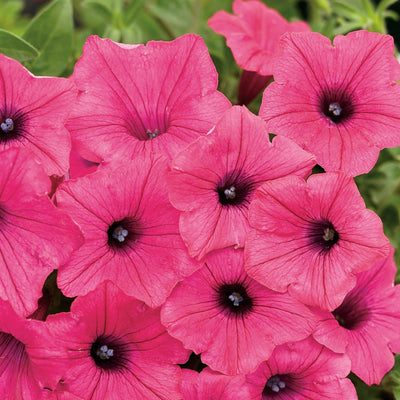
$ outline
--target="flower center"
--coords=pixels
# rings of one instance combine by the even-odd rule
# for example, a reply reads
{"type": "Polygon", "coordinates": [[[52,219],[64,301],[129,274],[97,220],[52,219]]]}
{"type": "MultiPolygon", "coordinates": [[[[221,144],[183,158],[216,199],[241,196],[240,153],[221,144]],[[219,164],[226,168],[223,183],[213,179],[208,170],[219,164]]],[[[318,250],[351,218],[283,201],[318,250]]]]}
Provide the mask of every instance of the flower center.
{"type": "Polygon", "coordinates": [[[326,88],[319,96],[319,103],[318,107],[322,114],[326,116],[332,123],[337,124],[343,122],[353,115],[355,110],[355,106],[352,97],[348,93],[344,91],[339,88],[326,88]]]}
{"type": "Polygon", "coordinates": [[[157,129],[156,129],[153,131],[149,129],[146,132],[147,135],[150,140],[155,138],[159,136],[160,135],[160,131],[157,129]]]}
{"type": "Polygon", "coordinates": [[[324,228],[322,238],[325,242],[332,242],[336,240],[337,242],[337,237],[336,239],[337,233],[334,228],[327,226],[329,227],[324,228]]]}
{"type": "Polygon", "coordinates": [[[232,200],[236,198],[236,188],[233,186],[231,186],[231,187],[224,190],[225,199],[228,201],[228,200],[232,200]]]}
{"type": "Polygon", "coordinates": [[[310,224],[308,231],[308,236],[311,242],[311,245],[316,247],[317,249],[325,251],[329,250],[338,242],[339,238],[339,234],[335,229],[332,223],[328,221],[315,221],[310,224]]]}
{"type": "Polygon", "coordinates": [[[272,392],[277,393],[279,392],[286,387],[286,385],[284,381],[283,382],[279,376],[280,375],[275,375],[271,377],[270,377],[267,382],[265,386],[265,389],[270,389],[272,392]]]}
{"type": "Polygon", "coordinates": [[[0,124],[0,126],[2,133],[8,134],[10,132],[14,130],[14,121],[10,118],[6,118],[5,121],[0,124]]]}
{"type": "Polygon", "coordinates": [[[126,366],[128,360],[127,355],[127,346],[121,343],[118,339],[111,337],[104,337],[100,336],[92,345],[90,351],[90,355],[94,361],[97,366],[103,369],[118,369],[126,366]]]}
{"type": "Polygon", "coordinates": [[[241,174],[237,172],[231,172],[226,175],[217,185],[217,191],[220,204],[224,206],[240,206],[238,205],[248,206],[251,200],[252,194],[254,191],[254,185],[249,178],[245,177],[241,174]]]}
{"type": "Polygon", "coordinates": [[[119,248],[124,246],[137,240],[138,236],[135,230],[137,230],[137,225],[133,219],[129,217],[122,220],[113,222],[109,227],[107,231],[108,241],[108,245],[113,248],[119,248]]]}
{"type": "Polygon", "coordinates": [[[232,283],[230,284],[224,284],[220,286],[217,290],[217,302],[220,307],[225,311],[227,311],[231,314],[237,314],[242,315],[252,310],[253,305],[253,301],[248,295],[246,289],[244,285],[240,283],[232,283]]]}
{"type": "Polygon", "coordinates": [[[230,301],[231,300],[234,306],[237,307],[239,306],[240,302],[243,302],[243,297],[238,292],[234,292],[228,297],[230,301]]]}
{"type": "Polygon", "coordinates": [[[361,327],[364,324],[370,319],[370,311],[368,306],[364,298],[361,293],[353,290],[347,295],[341,305],[332,312],[332,314],[338,322],[340,326],[346,329],[350,330],[354,330],[361,327]]]}
{"type": "Polygon", "coordinates": [[[0,143],[4,143],[16,140],[20,140],[24,138],[29,134],[26,130],[28,120],[25,114],[21,112],[10,109],[10,107],[5,106],[3,110],[0,110],[0,143]]]}
{"type": "Polygon", "coordinates": [[[340,106],[340,104],[335,102],[336,103],[333,103],[329,104],[329,106],[328,110],[331,115],[335,118],[340,116],[343,110],[342,109],[340,106]]]}
{"type": "Polygon", "coordinates": [[[97,357],[102,360],[109,360],[114,354],[114,350],[110,348],[110,350],[107,345],[102,345],[101,347],[97,349],[96,354],[97,357]]]}
{"type": "Polygon", "coordinates": [[[119,225],[112,230],[111,234],[112,238],[116,240],[121,243],[122,242],[124,242],[128,235],[128,231],[121,226],[119,225]]]}

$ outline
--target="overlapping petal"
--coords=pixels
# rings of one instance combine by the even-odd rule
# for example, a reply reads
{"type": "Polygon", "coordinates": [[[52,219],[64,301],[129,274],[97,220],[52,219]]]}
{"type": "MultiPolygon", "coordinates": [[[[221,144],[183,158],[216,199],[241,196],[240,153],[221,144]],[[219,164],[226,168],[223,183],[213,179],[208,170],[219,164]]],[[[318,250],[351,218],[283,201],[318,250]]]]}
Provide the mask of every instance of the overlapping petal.
{"type": "Polygon", "coordinates": [[[259,364],[270,356],[275,346],[288,341],[301,340],[311,333],[314,322],[312,315],[306,307],[286,294],[271,291],[249,278],[243,270],[243,251],[229,248],[211,253],[206,258],[203,268],[179,283],[162,308],[161,318],[169,333],[183,342],[185,347],[202,354],[200,359],[213,369],[231,375],[249,373],[255,370],[259,364]]]}
{"type": "Polygon", "coordinates": [[[400,342],[400,316],[399,287],[393,285],[396,268],[393,258],[393,248],[390,256],[377,261],[372,268],[357,275],[357,283],[355,287],[345,298],[342,304],[330,314],[326,313],[325,318],[318,323],[317,328],[313,335],[317,341],[333,350],[346,353],[350,358],[352,371],[368,384],[379,384],[384,374],[392,368],[394,360],[389,343],[400,342]]]}
{"type": "Polygon", "coordinates": [[[317,33],[289,33],[282,38],[282,51],[274,67],[275,82],[270,85],[264,93],[260,114],[267,122],[270,131],[287,136],[306,149],[317,156],[317,162],[328,171],[340,170],[352,176],[370,171],[376,162],[380,148],[399,146],[400,111],[395,107],[400,97],[400,87],[396,84],[400,76],[400,66],[393,56],[393,40],[390,36],[364,31],[356,31],[343,36],[337,36],[332,47],[330,40],[317,33]]]}
{"type": "Polygon", "coordinates": [[[249,204],[253,197],[254,190],[265,181],[292,174],[304,177],[309,174],[314,163],[313,157],[292,142],[282,137],[275,137],[271,144],[265,125],[261,119],[252,114],[244,107],[233,107],[223,115],[213,131],[205,137],[200,138],[190,145],[173,160],[171,173],[168,178],[169,197],[173,205],[182,212],[180,219],[180,232],[188,248],[190,255],[199,259],[212,250],[232,246],[243,247],[246,233],[249,229],[247,218],[249,204]]]}
{"type": "Polygon", "coordinates": [[[292,176],[265,183],[257,191],[249,213],[250,223],[254,229],[250,231],[245,247],[246,261],[246,269],[250,276],[273,290],[286,291],[305,303],[325,309],[332,310],[339,306],[345,296],[355,285],[356,279],[354,274],[371,268],[375,261],[389,254],[389,241],[384,235],[380,218],[374,213],[366,208],[353,180],[342,174],[329,173],[310,176],[307,182],[298,177],[292,176]]]}
{"type": "Polygon", "coordinates": [[[56,175],[61,176],[67,173],[69,166],[69,153],[71,149],[71,142],[70,135],[64,126],[77,96],[77,89],[70,80],[64,78],[48,77],[36,77],[15,60],[0,55],[0,121],[3,125],[7,119],[13,120],[12,129],[0,130],[0,149],[6,149],[10,147],[24,147],[30,150],[34,159],[40,162],[48,175],[56,175]]]}
{"type": "Polygon", "coordinates": [[[50,323],[59,347],[68,349],[68,356],[62,359],[68,368],[64,378],[64,388],[73,394],[85,398],[104,400],[120,398],[140,398],[152,400],[178,400],[182,398],[182,392],[180,387],[181,375],[180,368],[173,364],[186,362],[189,352],[183,348],[181,343],[169,336],[160,322],[159,311],[151,309],[135,299],[126,295],[110,282],[104,282],[94,291],[76,299],[71,308],[71,315],[61,314],[50,317],[50,323]]]}
{"type": "Polygon", "coordinates": [[[145,149],[164,154],[171,158],[181,149],[199,136],[205,135],[212,127],[222,112],[229,107],[229,102],[221,93],[217,92],[217,73],[202,39],[195,35],[185,35],[171,42],[149,42],[146,46],[121,44],[94,36],[88,38],[83,50],[83,55],[76,65],[74,73],[74,80],[80,90],[77,104],[67,124],[77,149],[84,158],[93,161],[107,160],[116,157],[116,153],[133,154],[140,153],[145,149]]]}
{"type": "Polygon", "coordinates": [[[250,391],[250,398],[254,400],[267,400],[278,399],[282,400],[303,399],[356,400],[357,395],[354,387],[346,377],[350,370],[350,362],[346,356],[333,353],[309,338],[300,342],[290,343],[277,347],[270,358],[258,368],[256,372],[245,377],[250,391]]]}
{"type": "Polygon", "coordinates": [[[57,269],[68,260],[73,251],[77,249],[82,243],[82,236],[80,230],[66,213],[56,208],[47,195],[50,188],[50,181],[40,165],[31,157],[31,153],[24,149],[11,148],[3,152],[0,158],[0,165],[2,172],[0,179],[0,235],[1,239],[0,252],[0,297],[11,302],[16,311],[26,316],[31,314],[38,306],[37,302],[42,294],[42,287],[46,278],[53,269],[57,269]]]}
{"type": "Polygon", "coordinates": [[[189,257],[185,246],[180,236],[178,224],[179,212],[173,208],[169,202],[166,186],[166,177],[168,170],[168,162],[162,155],[146,154],[131,160],[122,169],[119,163],[109,165],[94,173],[74,181],[68,181],[57,191],[57,202],[60,208],[68,212],[80,227],[85,237],[85,243],[59,271],[58,282],[61,289],[68,296],[84,295],[106,279],[111,280],[126,293],[140,299],[152,306],[161,305],[176,283],[199,267],[198,263],[189,257]],[[127,237],[116,236],[116,232],[125,230],[127,237]]]}

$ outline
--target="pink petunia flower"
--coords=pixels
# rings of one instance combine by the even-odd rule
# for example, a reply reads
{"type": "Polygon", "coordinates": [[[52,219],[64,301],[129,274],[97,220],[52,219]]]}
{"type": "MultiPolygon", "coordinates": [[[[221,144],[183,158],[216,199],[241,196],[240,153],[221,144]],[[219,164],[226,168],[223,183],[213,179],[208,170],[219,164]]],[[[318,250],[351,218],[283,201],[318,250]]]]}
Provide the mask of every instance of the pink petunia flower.
{"type": "Polygon", "coordinates": [[[111,280],[126,293],[146,302],[149,306],[156,307],[162,304],[176,283],[199,267],[199,263],[190,257],[179,233],[179,212],[169,203],[166,182],[166,176],[169,169],[167,160],[164,156],[151,153],[126,161],[122,169],[119,162],[105,166],[92,174],[64,183],[57,192],[56,197],[58,206],[67,212],[80,227],[86,241],[79,250],[73,254],[68,263],[59,269],[58,278],[58,285],[65,295],[71,297],[85,294],[107,279],[111,280]]]}
{"type": "Polygon", "coordinates": [[[42,294],[42,287],[46,278],[52,270],[67,262],[72,252],[82,244],[82,236],[79,229],[66,213],[56,208],[47,195],[51,187],[50,180],[39,164],[33,160],[29,151],[21,148],[11,148],[2,152],[0,159],[0,224],[0,277],[0,298],[9,300],[15,310],[22,315],[28,316],[38,307],[37,303],[42,294]]]}
{"type": "Polygon", "coordinates": [[[393,285],[396,268],[393,257],[393,248],[390,256],[376,262],[372,268],[357,275],[357,285],[345,298],[342,304],[331,313],[325,312],[317,312],[321,319],[313,335],[317,341],[334,351],[345,352],[351,360],[351,370],[369,385],[374,384],[379,384],[385,373],[393,367],[394,359],[391,349],[387,346],[389,342],[400,342],[400,287],[393,285]]]}
{"type": "Polygon", "coordinates": [[[48,175],[56,175],[61,176],[67,173],[69,165],[68,159],[71,146],[70,135],[64,125],[73,105],[77,95],[77,90],[71,81],[65,78],[47,77],[36,77],[32,74],[18,62],[3,55],[0,56],[0,150],[12,147],[23,147],[30,150],[35,160],[39,161],[48,175]]]}
{"type": "Polygon", "coordinates": [[[164,154],[171,158],[180,150],[199,136],[204,135],[210,130],[222,112],[230,106],[229,101],[217,90],[218,76],[203,40],[198,36],[189,33],[171,42],[149,42],[146,46],[121,44],[94,36],[88,38],[84,47],[82,56],[75,66],[74,79],[80,91],[77,104],[67,124],[76,148],[85,159],[97,162],[111,159],[120,151],[130,154],[140,153],[145,149],[164,154]]]}
{"type": "Polygon", "coordinates": [[[8,302],[0,300],[0,399],[5,400],[34,400],[44,399],[56,386],[63,373],[63,362],[56,358],[56,354],[61,354],[60,350],[54,346],[54,340],[45,323],[41,321],[25,319],[17,315],[8,302]]]}
{"type": "Polygon", "coordinates": [[[299,400],[308,399],[317,400],[321,399],[332,400],[357,400],[357,395],[354,387],[350,380],[346,378],[350,371],[350,362],[346,356],[333,353],[309,338],[300,342],[284,344],[276,348],[268,361],[262,363],[255,373],[246,376],[251,400],[299,400]]]}
{"type": "Polygon", "coordinates": [[[388,255],[390,248],[388,239],[384,235],[381,220],[374,212],[365,208],[365,204],[352,178],[337,173],[311,175],[307,182],[298,177],[290,176],[266,183],[257,190],[249,211],[250,224],[255,228],[249,232],[245,247],[246,269],[251,277],[270,288],[282,292],[288,290],[290,294],[306,304],[315,306],[328,310],[333,310],[341,304],[345,296],[356,285],[356,278],[354,274],[371,268],[376,260],[388,255]]]}
{"type": "Polygon", "coordinates": [[[241,79],[238,98],[239,104],[247,104],[261,92],[272,78],[273,72],[273,61],[279,51],[279,39],[285,32],[310,31],[308,24],[302,21],[289,23],[275,10],[268,7],[260,1],[256,0],[245,1],[239,0],[234,0],[233,7],[234,16],[224,11],[218,11],[208,22],[209,26],[216,32],[226,37],[227,41],[227,46],[231,48],[234,57],[238,65],[244,70],[241,79]]]}
{"type": "Polygon", "coordinates": [[[400,146],[400,110],[397,106],[400,99],[400,86],[396,83],[400,77],[400,65],[393,55],[394,51],[393,38],[388,35],[363,31],[356,31],[343,36],[336,36],[332,46],[329,39],[317,33],[293,33],[285,35],[281,40],[282,50],[274,68],[274,82],[265,90],[259,115],[266,120],[270,132],[287,136],[303,147],[317,156],[317,162],[327,171],[341,171],[354,176],[370,171],[376,162],[380,148],[400,146]]]}
{"type": "Polygon", "coordinates": [[[234,245],[240,247],[244,246],[245,236],[249,229],[247,218],[248,208],[256,188],[266,181],[292,174],[307,177],[314,165],[314,158],[292,142],[282,137],[275,137],[271,144],[264,122],[244,107],[235,106],[226,112],[216,125],[214,130],[205,137],[200,138],[190,145],[172,161],[172,171],[168,178],[169,198],[174,207],[182,211],[180,219],[180,231],[191,256],[201,259],[210,251],[234,245]]]}
{"type": "Polygon", "coordinates": [[[254,371],[261,362],[268,359],[276,345],[305,338],[311,333],[315,322],[311,312],[305,306],[286,294],[274,292],[248,277],[243,268],[243,251],[229,248],[210,253],[206,258],[203,267],[178,285],[162,307],[161,320],[171,335],[182,341],[185,347],[191,349],[196,353],[201,353],[201,360],[214,370],[231,375],[250,373],[254,371]]]}
{"type": "Polygon", "coordinates": [[[98,286],[96,290],[76,299],[71,306],[71,313],[62,313],[49,316],[49,325],[61,350],[66,347],[68,357],[63,359],[67,370],[64,375],[62,387],[72,394],[87,399],[95,400],[128,399],[165,400],[182,400],[181,378],[181,369],[175,364],[186,362],[190,353],[178,341],[169,336],[160,322],[160,311],[151,309],[132,297],[127,296],[109,281],[98,286]]]}
{"type": "Polygon", "coordinates": [[[182,369],[183,380],[182,378],[183,400],[230,400],[234,398],[242,400],[249,400],[249,392],[243,375],[238,375],[233,377],[221,374],[214,371],[209,368],[205,368],[200,374],[192,370],[186,369],[182,369]]]}

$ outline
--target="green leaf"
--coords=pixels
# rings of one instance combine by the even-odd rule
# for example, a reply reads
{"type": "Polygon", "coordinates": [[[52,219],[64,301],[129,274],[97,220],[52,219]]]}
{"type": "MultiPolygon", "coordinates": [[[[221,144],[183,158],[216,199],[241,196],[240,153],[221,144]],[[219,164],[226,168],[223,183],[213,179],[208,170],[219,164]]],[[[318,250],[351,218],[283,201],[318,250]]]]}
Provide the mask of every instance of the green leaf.
{"type": "Polygon", "coordinates": [[[399,20],[399,14],[397,12],[390,10],[385,10],[382,14],[382,18],[387,19],[391,19],[397,21],[399,20]]]}
{"type": "Polygon", "coordinates": [[[334,32],[335,36],[341,34],[345,34],[352,31],[360,29],[363,27],[363,23],[362,23],[359,21],[355,21],[353,22],[347,22],[343,23],[338,27],[334,29],[334,32]]]}
{"type": "Polygon", "coordinates": [[[32,63],[28,64],[28,68],[34,73],[38,75],[60,75],[66,67],[71,54],[72,45],[73,25],[72,5],[70,0],[55,0],[34,18],[23,35],[23,38],[28,41],[40,51],[40,56],[32,63]]]}
{"type": "Polygon", "coordinates": [[[383,15],[383,12],[387,9],[392,5],[396,3],[399,0],[382,0],[379,2],[378,3],[376,11],[379,15],[383,15]]]}
{"type": "Polygon", "coordinates": [[[362,0],[362,4],[364,9],[369,17],[373,20],[375,20],[377,16],[376,17],[376,12],[370,0],[362,0]]]}
{"type": "Polygon", "coordinates": [[[194,21],[197,17],[194,12],[195,6],[195,2],[192,0],[160,0],[155,3],[149,5],[148,10],[153,17],[156,18],[166,32],[173,38],[174,38],[189,32],[193,32],[193,25],[194,21]]]}
{"type": "Polygon", "coordinates": [[[113,18],[112,10],[101,2],[97,1],[86,1],[82,3],[80,10],[80,16],[85,26],[91,28],[96,34],[103,35],[104,30],[105,26],[109,25],[113,18]]]}
{"type": "Polygon", "coordinates": [[[124,14],[123,15],[123,19],[126,26],[130,25],[136,18],[145,5],[146,4],[146,0],[137,0],[129,3],[127,8],[124,14]]]}
{"type": "Polygon", "coordinates": [[[358,400],[380,400],[384,397],[381,397],[382,392],[380,388],[376,385],[369,386],[364,383],[363,381],[353,374],[349,374],[352,381],[355,386],[357,392],[358,400]]]}
{"type": "Polygon", "coordinates": [[[134,22],[136,32],[140,31],[141,37],[137,37],[137,40],[132,41],[129,43],[137,43],[146,42],[150,40],[170,40],[171,38],[165,30],[164,30],[162,25],[148,13],[144,12],[141,12],[134,22]]]}
{"type": "Polygon", "coordinates": [[[6,30],[0,29],[0,52],[4,54],[9,57],[13,58],[21,62],[36,59],[39,55],[38,50],[30,44],[18,36],[6,30]]]}
{"type": "Polygon", "coordinates": [[[332,3],[332,7],[333,11],[340,15],[349,19],[352,21],[364,21],[365,18],[361,15],[359,10],[356,8],[345,3],[343,3],[339,1],[335,1],[332,3]]]}

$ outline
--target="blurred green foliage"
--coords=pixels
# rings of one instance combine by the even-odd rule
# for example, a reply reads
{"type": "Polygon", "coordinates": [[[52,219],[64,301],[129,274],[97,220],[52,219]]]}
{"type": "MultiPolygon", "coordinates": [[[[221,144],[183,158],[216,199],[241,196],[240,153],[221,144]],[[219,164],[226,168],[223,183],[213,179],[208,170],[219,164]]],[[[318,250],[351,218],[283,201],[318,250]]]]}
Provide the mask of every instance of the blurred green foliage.
{"type": "MultiPolygon", "coordinates": [[[[219,10],[232,11],[232,0],[62,0],[46,1],[0,0],[0,52],[20,61],[36,75],[70,76],[87,37],[94,34],[127,43],[145,43],[151,40],[170,40],[189,32],[199,34],[204,38],[219,74],[219,88],[232,102],[236,102],[237,89],[241,70],[236,64],[224,38],[214,33],[207,25],[208,19],[219,10]]],[[[310,0],[306,1],[292,0],[264,0],[265,4],[276,9],[288,20],[306,19],[313,30],[332,38],[360,28],[387,34],[387,19],[398,20],[400,16],[393,10],[400,9],[399,0],[385,0],[374,2],[370,0],[310,0]]],[[[356,178],[356,182],[368,207],[377,212],[382,218],[385,232],[396,249],[396,262],[400,266],[400,148],[383,150],[375,167],[370,173],[356,178]]],[[[400,356],[396,356],[396,365],[384,379],[381,385],[369,387],[353,376],[360,400],[400,400],[400,356]]],[[[261,99],[261,95],[248,107],[257,114],[261,99]]],[[[400,284],[400,272],[396,279],[400,284]]]]}

